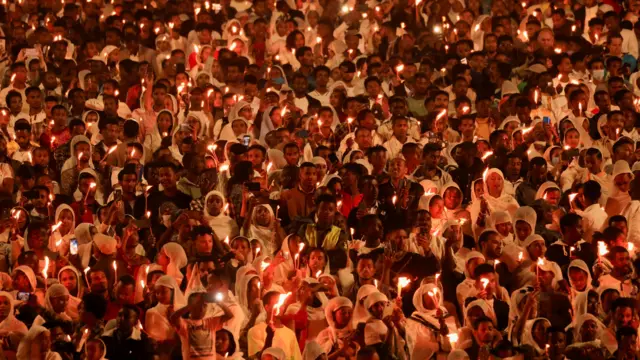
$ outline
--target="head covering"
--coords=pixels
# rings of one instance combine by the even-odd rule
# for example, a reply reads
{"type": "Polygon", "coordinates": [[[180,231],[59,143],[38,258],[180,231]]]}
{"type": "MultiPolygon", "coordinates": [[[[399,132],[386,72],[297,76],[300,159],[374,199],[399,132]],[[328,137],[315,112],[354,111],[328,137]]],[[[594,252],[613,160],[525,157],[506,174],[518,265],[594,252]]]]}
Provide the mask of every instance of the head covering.
{"type": "Polygon", "coordinates": [[[521,345],[530,345],[535,349],[537,354],[544,354],[546,349],[540,348],[536,342],[533,337],[533,328],[536,323],[541,321],[546,322],[548,326],[552,326],[549,320],[545,318],[534,318],[536,319],[527,320],[524,327],[521,345]]]}
{"type": "Polygon", "coordinates": [[[360,287],[357,293],[357,299],[355,307],[352,318],[352,324],[354,328],[358,326],[358,324],[366,322],[369,317],[368,309],[369,308],[365,307],[364,300],[369,296],[374,293],[378,292],[378,290],[375,286],[366,284],[360,287]]]}
{"type": "Polygon", "coordinates": [[[262,115],[262,121],[260,127],[260,132],[258,140],[263,145],[267,146],[265,139],[266,135],[270,132],[276,129],[271,119],[271,115],[273,110],[278,108],[275,106],[271,106],[266,109],[262,115]]]}
{"type": "Polygon", "coordinates": [[[387,304],[389,300],[388,300],[387,296],[382,293],[378,291],[371,293],[365,300],[365,307],[366,309],[369,313],[371,316],[370,308],[375,304],[381,302],[385,302],[383,303],[387,304]]]}
{"type": "MultiPolygon", "coordinates": [[[[70,157],[66,159],[63,165],[61,172],[63,172],[66,170],[75,168],[77,166],[78,154],[75,153],[75,146],[79,143],[83,142],[89,145],[90,148],[89,153],[89,159],[91,159],[92,148],[92,144],[89,138],[83,135],[76,135],[71,139],[70,148],[69,147],[70,153],[70,157]]],[[[92,161],[89,161],[89,165],[92,169],[93,165],[92,161]]]]}
{"type": "Polygon", "coordinates": [[[576,317],[575,326],[573,327],[574,343],[584,342],[581,337],[581,329],[585,322],[589,321],[593,321],[596,325],[597,331],[596,329],[596,334],[595,339],[600,339],[606,329],[605,325],[597,318],[591,314],[586,313],[576,317]]]}
{"type": "Polygon", "coordinates": [[[429,323],[437,328],[440,328],[439,321],[436,315],[439,308],[445,315],[447,313],[446,309],[441,305],[443,304],[442,289],[431,283],[421,285],[419,289],[414,293],[412,302],[416,310],[412,315],[412,317],[418,317],[429,323]],[[433,300],[435,304],[435,309],[427,309],[424,305],[424,294],[428,294],[433,300]]]}
{"type": "MultiPolygon", "coordinates": [[[[61,268],[58,273],[58,280],[60,281],[61,276],[64,271],[70,271],[75,275],[76,279],[76,293],[75,297],[78,298],[82,298],[83,292],[82,290],[83,280],[79,272],[74,266],[69,265],[61,268]]],[[[71,293],[69,294],[73,296],[71,293]]]]}
{"type": "Polygon", "coordinates": [[[318,359],[321,355],[326,355],[326,353],[319,344],[315,341],[312,341],[305,344],[305,346],[304,351],[302,355],[303,356],[303,360],[314,360],[318,359]]]}
{"type": "Polygon", "coordinates": [[[255,206],[254,205],[251,215],[251,221],[248,236],[256,239],[260,241],[263,245],[264,253],[270,255],[274,254],[277,249],[274,244],[272,240],[273,233],[271,224],[274,220],[275,216],[273,210],[270,205],[266,204],[260,204],[255,206]],[[269,222],[266,226],[262,226],[258,224],[257,219],[257,212],[259,208],[264,208],[269,214],[269,222]]]}
{"type": "Polygon", "coordinates": [[[184,248],[177,243],[171,242],[165,244],[162,248],[162,250],[169,259],[169,264],[166,272],[168,276],[172,276],[178,284],[182,282],[183,276],[181,269],[187,265],[187,257],[184,248]]]}
{"type": "Polygon", "coordinates": [[[213,190],[206,195],[204,201],[204,218],[220,240],[224,240],[227,237],[235,236],[238,232],[238,225],[233,219],[225,214],[224,209],[227,203],[225,196],[221,192],[213,190]],[[210,197],[216,195],[222,200],[222,211],[216,216],[211,215],[208,210],[208,201],[210,197]]]}
{"type": "Polygon", "coordinates": [[[628,191],[624,192],[616,185],[615,178],[619,175],[624,174],[628,174],[632,180],[634,176],[627,161],[623,160],[619,160],[614,163],[611,179],[611,192],[608,198],[605,206],[605,210],[609,216],[618,215],[622,213],[622,212],[631,201],[632,199],[628,191]]]}
{"type": "Polygon", "coordinates": [[[93,241],[94,243],[102,254],[107,255],[113,255],[116,251],[117,245],[117,241],[115,238],[105,235],[101,233],[94,234],[93,241]]]}
{"type": "Polygon", "coordinates": [[[247,317],[247,319],[250,318],[251,312],[251,308],[253,304],[250,304],[248,299],[249,287],[250,282],[254,279],[259,279],[258,275],[254,273],[248,273],[242,277],[236,286],[236,296],[239,304],[247,317]]]}
{"type": "Polygon", "coordinates": [[[75,227],[75,214],[73,210],[69,205],[65,204],[60,204],[57,208],[55,212],[55,217],[54,224],[59,223],[61,214],[64,210],[68,210],[70,213],[72,218],[72,222],[71,227],[67,234],[62,235],[59,228],[51,234],[49,238],[48,249],[53,252],[58,252],[58,246],[55,244],[59,241],[64,240],[60,248],[61,250],[62,248],[68,246],[69,239],[73,236],[75,227]]]}
{"type": "Polygon", "coordinates": [[[561,192],[561,190],[557,183],[550,181],[546,181],[548,182],[543,183],[538,189],[536,193],[535,199],[543,199],[544,196],[547,191],[555,189],[561,192]]]}
{"type": "MultiPolygon", "coordinates": [[[[513,217],[513,228],[515,229],[518,221],[522,221],[528,224],[531,228],[531,235],[535,232],[537,217],[535,210],[531,207],[527,206],[523,206],[518,208],[515,213],[513,217]]],[[[520,246],[526,239],[517,239],[517,232],[514,237],[516,244],[520,246]]]]}
{"type": "MultiPolygon", "coordinates": [[[[55,313],[53,306],[51,302],[51,298],[69,296],[68,290],[61,284],[54,284],[49,286],[46,293],[45,298],[45,309],[53,313],[55,313]]],[[[69,321],[71,320],[71,317],[66,314],[66,307],[64,312],[58,314],[66,320],[69,321]]],[[[67,305],[68,307],[68,302],[67,305]]]]}
{"type": "Polygon", "coordinates": [[[587,265],[583,260],[579,259],[572,260],[567,269],[567,274],[569,282],[573,292],[578,293],[587,292],[593,288],[591,274],[587,265]],[[573,283],[569,274],[571,268],[576,268],[586,273],[587,277],[586,285],[585,289],[581,290],[576,289],[575,285],[573,283]]]}
{"type": "Polygon", "coordinates": [[[25,324],[15,318],[14,311],[14,307],[13,296],[9,293],[5,291],[0,291],[0,297],[7,298],[10,305],[10,308],[7,316],[4,320],[0,321],[0,331],[15,332],[23,334],[27,334],[27,328],[25,324]]]}
{"type": "MultiPolygon", "coordinates": [[[[490,212],[501,211],[506,211],[512,216],[520,206],[515,199],[505,191],[504,180],[504,176],[500,170],[495,168],[491,168],[486,171],[486,175],[482,178],[486,180],[496,173],[502,180],[503,184],[501,192],[496,198],[489,193],[487,183],[489,181],[484,181],[483,184],[484,193],[483,198],[487,201],[490,212]]],[[[480,201],[474,201],[470,209],[472,222],[475,223],[480,213],[480,201]]],[[[472,193],[476,193],[475,192],[472,187],[472,193]]]]}
{"type": "Polygon", "coordinates": [[[75,228],[74,235],[77,240],[79,245],[86,244],[93,242],[93,238],[90,231],[92,226],[93,228],[94,226],[95,225],[88,223],[81,223],[75,228]]]}
{"type": "MultiPolygon", "coordinates": [[[[32,354],[32,343],[35,342],[40,341],[40,335],[46,332],[50,332],[45,327],[37,325],[32,325],[24,338],[20,342],[17,350],[16,359],[39,359],[41,354],[32,354]]],[[[60,357],[57,353],[53,352],[55,355],[54,357],[50,357],[52,352],[48,349],[40,349],[47,355],[46,359],[49,360],[56,359],[60,359],[60,357]]]]}
{"type": "MultiPolygon", "coordinates": [[[[463,199],[462,192],[460,188],[456,183],[452,182],[449,182],[442,186],[440,193],[443,199],[445,198],[445,194],[448,189],[453,188],[457,189],[459,192],[461,196],[460,195],[460,200],[456,207],[452,209],[450,208],[445,208],[448,210],[446,213],[448,218],[450,219],[454,219],[456,214],[454,213],[457,211],[462,209],[462,205],[463,199]]],[[[446,201],[445,203],[445,207],[446,207],[446,201]]]]}
{"type": "Polygon", "coordinates": [[[21,265],[17,267],[16,267],[13,272],[14,276],[18,270],[19,271],[23,273],[28,279],[31,286],[31,292],[35,291],[37,287],[37,282],[35,274],[31,267],[25,265],[21,265]]]}
{"type": "Polygon", "coordinates": [[[477,258],[481,258],[484,260],[486,260],[483,254],[477,251],[470,251],[466,256],[465,261],[465,265],[464,272],[466,279],[472,279],[475,277],[473,276],[468,271],[468,263],[473,259],[477,258]]]}
{"type": "Polygon", "coordinates": [[[282,349],[274,347],[269,347],[271,348],[268,348],[263,351],[261,356],[267,355],[271,355],[275,360],[286,360],[286,353],[282,349]]]}
{"type": "Polygon", "coordinates": [[[174,277],[169,275],[163,275],[155,282],[154,287],[162,286],[173,290],[173,301],[174,309],[178,309],[187,304],[186,300],[181,290],[180,289],[179,285],[174,277]]]}

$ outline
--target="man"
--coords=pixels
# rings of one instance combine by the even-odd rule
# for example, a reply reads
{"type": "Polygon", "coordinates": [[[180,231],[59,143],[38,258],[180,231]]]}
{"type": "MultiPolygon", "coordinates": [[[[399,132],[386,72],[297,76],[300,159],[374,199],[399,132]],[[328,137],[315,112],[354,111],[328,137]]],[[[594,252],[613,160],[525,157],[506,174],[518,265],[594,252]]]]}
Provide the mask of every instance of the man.
{"type": "Polygon", "coordinates": [[[481,176],[485,168],[484,162],[476,157],[477,151],[476,145],[472,142],[463,142],[455,147],[452,154],[458,165],[458,168],[450,172],[452,179],[460,188],[463,193],[463,203],[469,203],[471,200],[472,182],[481,176]]]}
{"type": "Polygon", "coordinates": [[[472,324],[473,330],[473,334],[472,341],[469,343],[467,348],[463,349],[468,355],[470,359],[490,358],[490,349],[492,348],[494,341],[495,331],[492,319],[486,316],[481,316],[472,324]]]}
{"type": "Polygon", "coordinates": [[[135,285],[135,279],[130,275],[126,274],[121,276],[115,286],[113,300],[108,303],[106,312],[104,317],[106,321],[116,318],[120,310],[126,305],[134,305],[135,285]]]}
{"type": "Polygon", "coordinates": [[[391,119],[393,124],[392,129],[392,135],[389,140],[384,143],[383,145],[387,150],[390,158],[393,158],[400,154],[402,147],[402,145],[408,142],[415,142],[408,137],[409,123],[407,119],[403,117],[395,117],[391,119]]]}
{"type": "Polygon", "coordinates": [[[139,315],[138,310],[135,306],[126,304],[119,311],[115,328],[105,331],[101,338],[106,346],[106,357],[114,359],[123,359],[127,358],[144,360],[156,358],[155,349],[152,341],[139,327],[139,315]]]}
{"type": "Polygon", "coordinates": [[[389,178],[386,171],[387,159],[387,150],[383,146],[377,145],[370,148],[366,153],[368,161],[372,166],[371,175],[375,176],[379,183],[386,182],[389,178]]]}
{"type": "MultiPolygon", "coordinates": [[[[602,342],[610,353],[614,353],[617,350],[627,351],[629,344],[626,344],[618,342],[618,331],[625,328],[632,328],[637,337],[637,300],[634,298],[621,297],[613,301],[610,312],[607,314],[612,320],[610,324],[601,335],[602,342]]],[[[633,348],[638,347],[634,341],[633,348]]]]}
{"type": "Polygon", "coordinates": [[[353,272],[354,281],[351,286],[344,290],[343,296],[347,297],[354,302],[356,301],[357,294],[361,286],[366,285],[375,285],[375,276],[376,272],[375,265],[375,261],[377,257],[374,253],[362,253],[364,254],[359,254],[356,260],[356,265],[354,273],[353,272]]]}
{"type": "Polygon", "coordinates": [[[188,209],[192,198],[178,190],[177,185],[177,168],[173,163],[165,162],[158,165],[158,172],[163,191],[155,192],[147,197],[145,193],[138,197],[135,203],[134,213],[136,218],[141,218],[146,217],[146,212],[150,210],[151,214],[152,225],[155,226],[159,225],[159,207],[166,202],[171,202],[179,209],[188,209]]]}
{"type": "Polygon", "coordinates": [[[388,221],[400,221],[406,225],[410,224],[411,219],[410,212],[418,208],[419,199],[424,193],[424,189],[418,184],[412,181],[406,177],[407,173],[406,161],[401,157],[396,157],[389,162],[389,172],[390,178],[387,183],[380,185],[379,201],[388,205],[392,202],[392,209],[388,210],[394,213],[388,219],[388,221]],[[396,202],[393,203],[393,196],[396,196],[396,202]]]}
{"type": "Polygon", "coordinates": [[[186,171],[178,181],[177,186],[180,191],[195,200],[202,198],[206,194],[202,194],[199,184],[199,179],[205,168],[204,158],[199,154],[195,152],[188,152],[183,156],[182,163],[186,171]]]}
{"type": "Polygon", "coordinates": [[[10,71],[11,83],[0,91],[0,106],[7,107],[6,99],[9,92],[14,91],[18,92],[22,98],[22,106],[21,111],[25,113],[29,113],[29,106],[27,102],[25,91],[27,87],[27,69],[24,62],[19,61],[13,63],[10,67],[10,71]]]}
{"type": "Polygon", "coordinates": [[[516,199],[521,206],[531,206],[535,200],[536,193],[541,185],[548,180],[547,171],[547,163],[545,159],[539,156],[532,159],[529,163],[529,168],[527,180],[518,185],[515,191],[516,199]]]}
{"type": "Polygon", "coordinates": [[[362,199],[362,195],[359,189],[359,180],[362,176],[362,168],[359,164],[353,163],[347,163],[339,172],[342,179],[342,186],[343,190],[342,197],[342,206],[340,211],[343,215],[348,216],[352,209],[358,206],[362,199]]]}
{"type": "Polygon", "coordinates": [[[416,181],[430,180],[435,183],[438,189],[442,188],[446,184],[452,181],[451,175],[440,168],[438,166],[441,155],[442,148],[439,144],[433,143],[426,143],[422,152],[422,164],[416,169],[412,175],[416,181]]]}
{"type": "Polygon", "coordinates": [[[316,222],[302,226],[298,233],[310,247],[321,248],[327,252],[331,273],[335,273],[346,266],[347,236],[339,227],[333,225],[335,218],[337,207],[335,198],[330,195],[322,194],[316,200],[317,207],[316,214],[316,222]]]}
{"type": "Polygon", "coordinates": [[[287,216],[282,220],[287,224],[299,217],[308,217],[315,209],[313,198],[315,192],[317,179],[317,170],[314,164],[310,162],[305,162],[300,167],[300,181],[296,188],[283,191],[280,198],[281,207],[279,214],[287,216]]]}
{"type": "Polygon", "coordinates": [[[331,94],[327,87],[330,77],[330,69],[323,65],[317,66],[313,69],[313,77],[315,81],[315,89],[308,94],[320,102],[321,106],[330,106],[330,96],[331,94]]]}
{"type": "MultiPolygon", "coordinates": [[[[123,168],[130,153],[127,148],[130,143],[138,142],[140,130],[140,126],[138,122],[133,120],[124,120],[123,132],[124,138],[122,142],[116,145],[115,151],[108,155],[106,162],[114,167],[123,168]]],[[[147,157],[150,161],[150,156],[151,151],[145,148],[147,157]]],[[[112,129],[108,129],[107,132],[112,129]]]]}
{"type": "Polygon", "coordinates": [[[547,259],[556,263],[562,267],[568,265],[572,259],[568,256],[571,250],[572,257],[576,257],[584,261],[590,268],[596,260],[595,246],[583,240],[583,235],[584,229],[582,223],[582,217],[574,213],[570,213],[563,216],[560,220],[560,231],[562,235],[562,239],[557,241],[549,246],[545,255],[547,259]]]}
{"type": "MultiPolygon", "coordinates": [[[[627,297],[635,297],[638,293],[637,285],[632,280],[633,269],[628,250],[620,246],[613,246],[607,255],[611,262],[612,268],[609,274],[603,275],[598,278],[597,279],[600,285],[599,288],[603,289],[607,287],[614,287],[620,291],[620,296],[627,297]]],[[[597,269],[594,274],[596,276],[600,275],[601,271],[597,269]]]]}
{"type": "Polygon", "coordinates": [[[121,192],[121,199],[124,205],[124,213],[132,215],[134,214],[134,209],[136,198],[136,188],[138,180],[138,173],[135,164],[127,164],[118,174],[118,184],[120,188],[121,192]]]}

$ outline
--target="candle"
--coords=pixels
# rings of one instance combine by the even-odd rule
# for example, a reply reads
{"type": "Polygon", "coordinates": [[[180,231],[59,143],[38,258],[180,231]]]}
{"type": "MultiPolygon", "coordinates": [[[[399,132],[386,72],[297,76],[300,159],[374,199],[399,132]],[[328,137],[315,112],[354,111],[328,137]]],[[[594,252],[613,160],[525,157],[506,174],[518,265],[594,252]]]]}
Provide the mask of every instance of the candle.
{"type": "Polygon", "coordinates": [[[540,266],[544,266],[544,262],[543,258],[538,258],[537,262],[536,271],[536,275],[538,278],[539,274],[539,268],[540,266]]]}
{"type": "Polygon", "coordinates": [[[401,294],[402,288],[406,287],[411,281],[411,280],[405,277],[399,277],[398,280],[398,284],[397,295],[399,299],[401,296],[401,294]]]}
{"type": "Polygon", "coordinates": [[[44,266],[42,274],[43,274],[45,282],[45,290],[46,290],[48,286],[47,281],[48,277],[48,273],[50,261],[48,256],[45,256],[45,266],[44,266]]]}
{"type": "Polygon", "coordinates": [[[115,274],[114,281],[114,285],[115,285],[117,278],[117,264],[115,260],[112,262],[112,266],[114,270],[114,276],[115,274]]]}
{"type": "Polygon", "coordinates": [[[276,213],[275,216],[276,214],[276,219],[279,219],[278,216],[280,205],[277,205],[276,209],[276,213]]]}
{"type": "Polygon", "coordinates": [[[224,241],[225,244],[229,245],[229,236],[226,236],[225,240],[224,241]]]}
{"type": "Polygon", "coordinates": [[[485,278],[481,278],[480,280],[482,284],[483,288],[483,290],[487,290],[486,289],[489,283],[489,280],[485,278]]]}
{"type": "Polygon", "coordinates": [[[569,250],[570,250],[569,253],[569,257],[571,260],[572,254],[572,253],[575,249],[575,247],[571,246],[569,250]]]}
{"type": "Polygon", "coordinates": [[[602,241],[598,241],[597,245],[598,249],[598,260],[600,263],[602,262],[601,257],[606,255],[609,252],[607,248],[605,243],[602,241]]]}
{"type": "Polygon", "coordinates": [[[95,182],[91,182],[93,183],[90,183],[89,188],[87,191],[86,195],[85,196],[84,201],[86,204],[88,197],[88,196],[92,189],[94,189],[96,187],[96,183],[95,182]]]}
{"type": "Polygon", "coordinates": [[[148,207],[148,201],[149,191],[154,187],[149,185],[149,186],[146,187],[145,192],[145,213],[147,213],[148,207]]]}
{"type": "Polygon", "coordinates": [[[87,286],[91,287],[90,286],[90,283],[88,277],[88,272],[90,271],[90,267],[86,267],[84,270],[84,274],[85,280],[87,284],[87,286]]]}
{"type": "Polygon", "coordinates": [[[108,155],[114,152],[117,148],[117,146],[112,146],[104,156],[101,161],[101,162],[105,161],[108,155]]]}
{"type": "Polygon", "coordinates": [[[279,297],[278,301],[273,307],[271,314],[271,322],[273,322],[274,313],[276,314],[274,315],[279,315],[281,307],[289,296],[291,295],[291,292],[289,292],[285,294],[280,294],[279,297]]]}
{"type": "Polygon", "coordinates": [[[518,259],[519,262],[521,263],[523,259],[523,252],[521,252],[523,251],[519,252],[518,259]]]}
{"type": "Polygon", "coordinates": [[[481,159],[484,161],[486,161],[492,154],[493,156],[493,151],[487,151],[482,157],[481,159]]]}
{"type": "Polygon", "coordinates": [[[435,274],[435,284],[437,288],[438,285],[438,280],[441,274],[441,272],[440,274],[439,272],[435,274]]]}
{"type": "Polygon", "coordinates": [[[395,195],[393,195],[392,200],[393,205],[396,205],[397,200],[397,196],[395,195]]]}
{"type": "Polygon", "coordinates": [[[494,265],[494,271],[500,263],[500,262],[499,260],[495,260],[494,265]]]}
{"type": "Polygon", "coordinates": [[[629,242],[627,245],[627,249],[630,253],[631,252],[634,250],[634,244],[629,242]]]}

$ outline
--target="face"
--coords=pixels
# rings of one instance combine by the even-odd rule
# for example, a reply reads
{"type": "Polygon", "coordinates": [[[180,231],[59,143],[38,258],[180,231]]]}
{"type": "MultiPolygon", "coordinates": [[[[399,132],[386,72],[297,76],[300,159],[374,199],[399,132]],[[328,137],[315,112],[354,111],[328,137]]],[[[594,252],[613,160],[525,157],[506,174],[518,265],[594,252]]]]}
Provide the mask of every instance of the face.
{"type": "Polygon", "coordinates": [[[298,148],[288,147],[285,151],[285,159],[289,165],[298,165],[298,161],[300,156],[300,152],[298,148]]]}
{"type": "Polygon", "coordinates": [[[65,296],[50,297],[50,301],[53,309],[55,313],[61,313],[65,311],[66,309],[69,297],[68,295],[63,295],[65,296]]]}
{"type": "Polygon", "coordinates": [[[569,275],[571,282],[571,283],[575,288],[575,290],[579,291],[583,291],[586,287],[588,278],[587,274],[582,270],[576,267],[571,267],[569,270],[569,275]]]}
{"type": "Polygon", "coordinates": [[[483,344],[489,343],[492,341],[493,337],[494,328],[492,323],[490,322],[482,322],[475,331],[477,339],[483,344]]]}
{"type": "Polygon", "coordinates": [[[208,234],[203,234],[205,235],[200,235],[196,237],[195,241],[195,245],[197,253],[202,254],[210,254],[212,250],[213,246],[213,240],[212,236],[208,234]]]}
{"type": "Polygon", "coordinates": [[[95,271],[90,273],[89,279],[91,284],[90,287],[92,292],[96,292],[100,293],[108,289],[108,281],[105,273],[101,271],[95,271]]]}
{"type": "Polygon", "coordinates": [[[0,317],[1,319],[5,319],[9,314],[12,308],[11,303],[11,299],[8,298],[3,296],[4,297],[0,297],[0,317]]]}
{"type": "Polygon", "coordinates": [[[487,185],[488,191],[491,196],[498,197],[502,194],[503,186],[504,182],[502,178],[499,174],[495,172],[490,174],[487,178],[487,185]]]}
{"type": "Polygon", "coordinates": [[[373,278],[375,271],[374,264],[372,260],[373,259],[362,259],[358,261],[357,268],[357,272],[360,279],[365,280],[370,280],[373,278]]]}
{"type": "Polygon", "coordinates": [[[317,169],[314,167],[309,166],[301,169],[300,174],[300,178],[301,184],[307,188],[311,188],[315,187],[317,180],[317,169]]]}
{"type": "Polygon", "coordinates": [[[136,312],[126,308],[124,308],[119,311],[117,319],[118,328],[125,332],[130,332],[138,322],[138,316],[136,312]]]}
{"type": "Polygon", "coordinates": [[[72,270],[64,270],[60,275],[60,281],[62,285],[64,285],[67,290],[71,292],[76,290],[77,284],[77,278],[75,274],[72,270]]]}
{"type": "Polygon", "coordinates": [[[159,169],[159,173],[160,183],[165,188],[174,188],[176,184],[176,175],[173,169],[168,167],[164,167],[159,169]]]}
{"type": "Polygon", "coordinates": [[[501,256],[502,252],[502,242],[500,239],[498,234],[490,234],[487,241],[485,244],[483,249],[483,253],[488,255],[492,258],[497,258],[501,256]]]}
{"type": "Polygon", "coordinates": [[[633,318],[633,311],[632,309],[628,307],[623,307],[621,306],[617,308],[616,309],[614,316],[617,327],[628,326],[630,325],[633,318]]]}

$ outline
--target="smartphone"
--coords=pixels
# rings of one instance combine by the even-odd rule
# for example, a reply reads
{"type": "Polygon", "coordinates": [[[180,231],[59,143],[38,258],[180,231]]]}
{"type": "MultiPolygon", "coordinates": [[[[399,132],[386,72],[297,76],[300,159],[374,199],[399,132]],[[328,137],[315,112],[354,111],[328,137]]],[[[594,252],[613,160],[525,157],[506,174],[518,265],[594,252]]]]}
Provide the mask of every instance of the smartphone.
{"type": "Polygon", "coordinates": [[[122,198],[122,189],[115,189],[114,192],[114,201],[120,201],[122,198]]]}
{"type": "Polygon", "coordinates": [[[25,56],[28,57],[38,57],[38,53],[36,49],[34,48],[29,48],[25,49],[25,56]]]}
{"type": "Polygon", "coordinates": [[[18,292],[17,295],[17,300],[28,302],[31,294],[27,292],[18,292]]]}
{"type": "MultiPolygon", "coordinates": [[[[228,44],[228,40],[224,39],[216,39],[215,41],[214,39],[216,47],[226,47],[228,44]]],[[[214,3],[212,6],[215,5],[214,3]]]]}
{"type": "Polygon", "coordinates": [[[244,135],[242,141],[243,145],[248,146],[249,146],[250,140],[251,140],[251,136],[249,135],[244,135]]]}
{"type": "Polygon", "coordinates": [[[260,183],[256,182],[250,182],[245,184],[247,188],[250,192],[259,192],[260,190],[260,183]]]}
{"type": "Polygon", "coordinates": [[[304,139],[309,137],[309,133],[308,130],[300,130],[297,132],[297,136],[304,139]]]}
{"type": "Polygon", "coordinates": [[[550,117],[546,116],[544,117],[543,118],[543,124],[550,124],[550,117]]]}
{"type": "Polygon", "coordinates": [[[78,251],[78,243],[77,239],[73,238],[70,241],[70,254],[72,255],[76,255],[78,251]]]}
{"type": "Polygon", "coordinates": [[[223,301],[224,299],[224,294],[221,292],[216,292],[214,293],[207,293],[207,295],[205,301],[205,302],[210,303],[219,303],[223,301]]]}
{"type": "Polygon", "coordinates": [[[461,64],[467,64],[467,60],[468,59],[464,58],[460,60],[461,64]]]}

